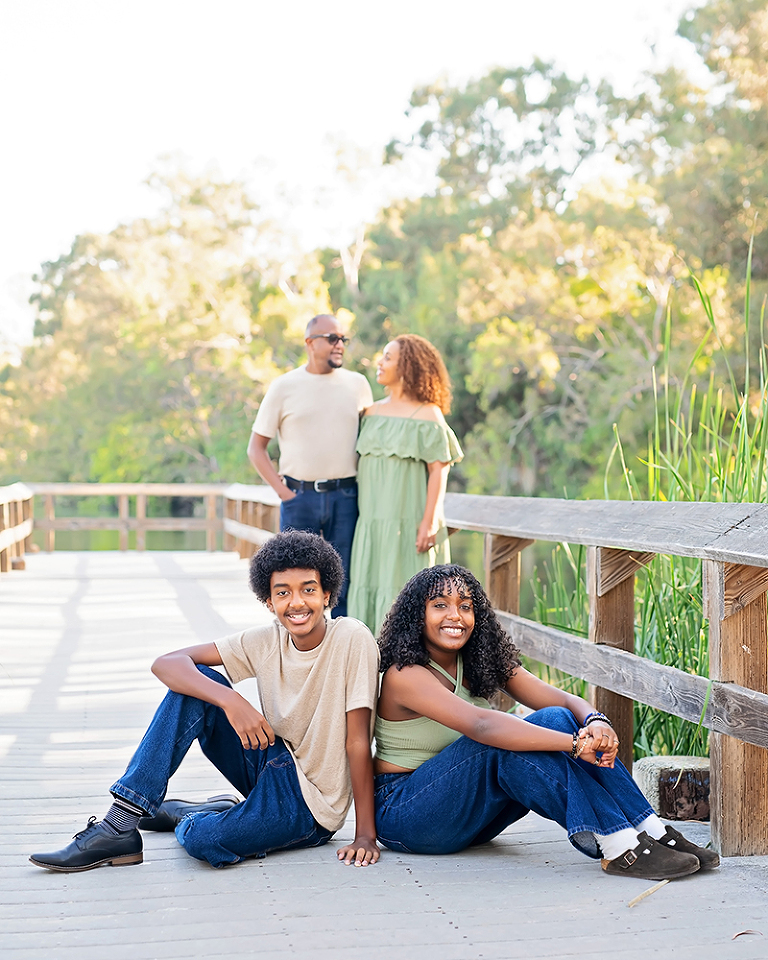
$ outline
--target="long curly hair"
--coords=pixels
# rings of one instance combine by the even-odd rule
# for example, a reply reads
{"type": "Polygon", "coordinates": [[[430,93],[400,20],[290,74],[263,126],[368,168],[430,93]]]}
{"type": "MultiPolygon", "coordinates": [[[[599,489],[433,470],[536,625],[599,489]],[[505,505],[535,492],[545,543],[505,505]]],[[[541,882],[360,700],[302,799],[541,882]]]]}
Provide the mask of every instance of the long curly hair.
{"type": "Polygon", "coordinates": [[[415,334],[404,334],[394,338],[399,347],[398,374],[402,380],[404,392],[421,403],[435,403],[446,416],[450,412],[451,402],[451,386],[450,379],[440,353],[427,339],[415,334]]]}
{"type": "Polygon", "coordinates": [[[454,590],[460,597],[472,600],[475,618],[474,629],[462,651],[465,676],[472,696],[488,697],[505,684],[520,664],[520,652],[503,629],[481,585],[469,570],[457,564],[446,564],[424,569],[411,578],[403,588],[384,620],[378,641],[381,653],[381,670],[383,674],[393,664],[397,669],[411,665],[427,665],[429,658],[424,639],[423,632],[427,602],[454,590]]]}
{"type": "Polygon", "coordinates": [[[271,577],[273,573],[294,569],[309,569],[318,571],[322,590],[330,593],[329,607],[333,608],[337,602],[344,579],[342,560],[334,547],[320,536],[306,531],[289,529],[276,535],[261,546],[251,559],[249,573],[250,588],[263,603],[271,597],[271,577]]]}

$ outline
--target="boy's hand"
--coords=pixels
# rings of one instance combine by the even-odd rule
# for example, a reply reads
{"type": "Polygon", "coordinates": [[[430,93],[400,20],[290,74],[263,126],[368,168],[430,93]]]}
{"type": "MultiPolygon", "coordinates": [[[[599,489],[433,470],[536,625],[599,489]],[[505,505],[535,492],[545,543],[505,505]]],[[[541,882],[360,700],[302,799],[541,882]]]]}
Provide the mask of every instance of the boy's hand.
{"type": "Polygon", "coordinates": [[[265,749],[275,743],[275,735],[271,726],[264,716],[248,701],[235,691],[231,691],[236,695],[224,706],[225,713],[231,725],[239,737],[244,749],[265,749]]]}
{"type": "Polygon", "coordinates": [[[374,837],[356,836],[353,843],[340,848],[337,852],[338,859],[348,865],[353,863],[357,867],[370,865],[377,862],[380,856],[380,852],[374,837]]]}

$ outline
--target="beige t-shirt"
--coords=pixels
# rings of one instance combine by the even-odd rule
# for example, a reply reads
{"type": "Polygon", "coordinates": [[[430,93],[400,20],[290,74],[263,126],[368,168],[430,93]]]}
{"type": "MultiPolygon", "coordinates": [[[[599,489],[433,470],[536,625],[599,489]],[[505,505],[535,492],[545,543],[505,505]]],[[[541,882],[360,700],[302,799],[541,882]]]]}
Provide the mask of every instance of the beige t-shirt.
{"type": "Polygon", "coordinates": [[[262,711],[277,735],[285,741],[295,761],[302,794],[315,819],[329,830],[335,831],[342,825],[352,801],[351,779],[346,751],[346,712],[360,708],[370,708],[372,738],[378,682],[379,654],[375,640],[366,625],[352,618],[341,617],[328,622],[325,639],[312,651],[299,651],[282,625],[276,620],[270,625],[256,627],[215,641],[227,674],[234,684],[252,676],[256,678],[262,711]]]}
{"type": "Polygon", "coordinates": [[[259,408],[252,431],[268,438],[277,436],[280,447],[279,474],[301,480],[339,479],[356,475],[357,457],[355,450],[359,425],[359,413],[373,402],[369,383],[363,375],[339,368],[325,374],[311,374],[302,366],[279,377],[271,384],[259,408]]]}

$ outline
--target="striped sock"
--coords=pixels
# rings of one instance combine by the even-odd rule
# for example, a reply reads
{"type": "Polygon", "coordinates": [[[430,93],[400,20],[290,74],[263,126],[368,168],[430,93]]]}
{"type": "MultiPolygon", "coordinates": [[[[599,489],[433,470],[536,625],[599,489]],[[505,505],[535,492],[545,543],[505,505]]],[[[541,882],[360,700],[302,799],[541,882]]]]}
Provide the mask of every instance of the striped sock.
{"type": "Polygon", "coordinates": [[[114,801],[104,817],[104,821],[117,832],[126,832],[138,829],[138,821],[146,815],[146,811],[134,805],[122,798],[115,797],[114,801]]]}

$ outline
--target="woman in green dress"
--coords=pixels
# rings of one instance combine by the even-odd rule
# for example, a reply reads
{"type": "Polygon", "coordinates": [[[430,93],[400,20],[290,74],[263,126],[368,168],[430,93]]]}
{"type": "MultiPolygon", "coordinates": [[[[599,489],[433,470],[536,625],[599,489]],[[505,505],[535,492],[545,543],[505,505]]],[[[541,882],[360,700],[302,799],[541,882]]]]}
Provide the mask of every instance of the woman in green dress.
{"type": "Polygon", "coordinates": [[[365,622],[375,633],[404,584],[421,569],[450,561],[448,535],[443,515],[443,503],[449,467],[463,457],[459,443],[443,417],[450,409],[451,392],[449,378],[440,354],[431,343],[418,335],[406,334],[388,343],[377,365],[377,382],[387,390],[387,396],[366,409],[358,440],[358,495],[359,517],[355,531],[350,568],[349,615],[365,622]]]}

